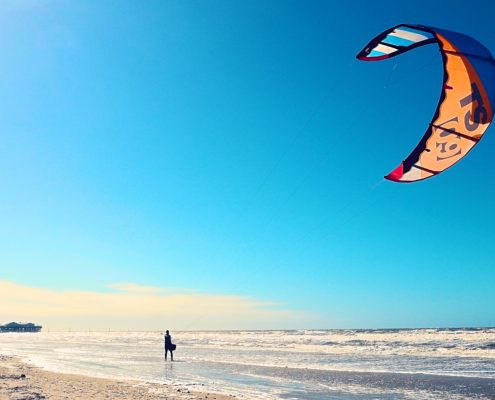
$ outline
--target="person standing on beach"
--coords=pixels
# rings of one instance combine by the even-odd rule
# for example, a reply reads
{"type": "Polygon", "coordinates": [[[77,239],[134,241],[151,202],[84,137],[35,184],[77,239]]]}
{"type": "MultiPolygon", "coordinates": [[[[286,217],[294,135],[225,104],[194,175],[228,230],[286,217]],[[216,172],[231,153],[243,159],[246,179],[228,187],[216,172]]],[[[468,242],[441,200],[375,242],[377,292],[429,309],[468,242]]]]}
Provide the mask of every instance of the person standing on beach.
{"type": "Polygon", "coordinates": [[[171,361],[173,361],[173,348],[171,335],[169,334],[169,330],[166,330],[166,333],[164,337],[165,358],[165,362],[167,359],[167,355],[168,351],[170,351],[171,357],[171,361]]]}

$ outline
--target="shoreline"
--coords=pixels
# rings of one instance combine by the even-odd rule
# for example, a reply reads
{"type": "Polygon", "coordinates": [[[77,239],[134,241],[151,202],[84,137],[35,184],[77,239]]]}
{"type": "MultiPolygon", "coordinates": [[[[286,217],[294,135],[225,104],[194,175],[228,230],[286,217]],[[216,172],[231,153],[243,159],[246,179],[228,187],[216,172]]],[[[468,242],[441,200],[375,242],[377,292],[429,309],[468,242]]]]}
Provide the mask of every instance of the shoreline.
{"type": "Polygon", "coordinates": [[[231,400],[236,398],[235,396],[208,392],[201,392],[196,389],[192,390],[186,387],[176,387],[170,384],[149,383],[132,380],[122,380],[92,377],[78,374],[51,372],[25,362],[14,356],[0,355],[0,400],[9,400],[22,399],[39,400],[50,399],[59,400],[66,399],[85,400],[89,399],[100,400],[142,400],[146,399],[189,400],[231,400]]]}
{"type": "MultiPolygon", "coordinates": [[[[206,390],[200,383],[182,384],[128,379],[96,377],[67,372],[53,372],[34,365],[14,355],[0,355],[0,400],[40,400],[49,399],[60,400],[64,399],[85,400],[89,399],[100,400],[143,400],[147,399],[178,400],[231,400],[245,398],[242,394],[234,395],[229,391],[218,393],[206,390]]],[[[316,388],[320,383],[328,387],[327,391],[316,390],[288,385],[282,388],[284,394],[281,398],[295,398],[321,400],[329,398],[336,399],[351,399],[359,398],[365,400],[397,398],[408,398],[412,394],[418,399],[434,398],[438,400],[475,398],[480,399],[495,399],[495,378],[467,377],[423,373],[389,372],[371,372],[312,370],[301,368],[284,368],[284,379],[295,382],[302,378],[306,383],[313,383],[316,388]]],[[[268,379],[280,377],[279,372],[270,367],[257,367],[256,373],[268,379]]]]}

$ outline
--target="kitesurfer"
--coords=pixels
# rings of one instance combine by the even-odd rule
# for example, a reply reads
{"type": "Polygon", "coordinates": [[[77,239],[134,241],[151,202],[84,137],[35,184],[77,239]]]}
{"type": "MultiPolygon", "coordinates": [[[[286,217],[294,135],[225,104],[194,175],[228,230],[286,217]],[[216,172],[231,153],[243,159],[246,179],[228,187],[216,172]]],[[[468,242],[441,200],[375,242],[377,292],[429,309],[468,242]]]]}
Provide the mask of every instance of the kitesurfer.
{"type": "Polygon", "coordinates": [[[165,357],[165,362],[167,359],[167,355],[168,351],[170,351],[171,359],[172,362],[173,360],[173,350],[175,350],[175,346],[172,343],[172,339],[168,329],[167,331],[166,329],[166,333],[164,337],[164,341],[165,357]]]}

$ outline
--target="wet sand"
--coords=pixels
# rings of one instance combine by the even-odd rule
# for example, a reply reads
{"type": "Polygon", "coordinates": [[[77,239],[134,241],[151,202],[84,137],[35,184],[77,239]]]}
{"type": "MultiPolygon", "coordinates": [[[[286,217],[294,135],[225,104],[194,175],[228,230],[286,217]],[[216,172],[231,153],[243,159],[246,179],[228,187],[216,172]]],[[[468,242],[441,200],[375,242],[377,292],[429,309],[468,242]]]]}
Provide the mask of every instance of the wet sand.
{"type": "Polygon", "coordinates": [[[82,375],[55,373],[47,371],[20,361],[16,358],[7,356],[0,356],[0,400],[35,400],[48,399],[59,400],[63,399],[80,400],[113,400],[142,400],[146,399],[193,400],[205,399],[212,400],[231,400],[236,397],[212,393],[193,391],[186,387],[180,388],[162,384],[147,383],[87,377],[82,375]]]}

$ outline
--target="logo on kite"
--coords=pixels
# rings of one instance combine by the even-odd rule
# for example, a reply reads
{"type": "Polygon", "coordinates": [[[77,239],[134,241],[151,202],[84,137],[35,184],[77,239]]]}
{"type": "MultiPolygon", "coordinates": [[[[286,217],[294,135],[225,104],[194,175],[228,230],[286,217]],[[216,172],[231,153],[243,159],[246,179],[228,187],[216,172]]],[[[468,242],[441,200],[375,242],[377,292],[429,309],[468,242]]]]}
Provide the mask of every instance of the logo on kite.
{"type": "Polygon", "coordinates": [[[495,62],[489,50],[476,40],[463,34],[451,31],[418,25],[407,25],[403,24],[385,31],[372,40],[356,57],[361,61],[376,61],[390,58],[423,45],[438,44],[443,60],[444,73],[442,94],[433,118],[426,132],[419,143],[409,156],[394,170],[384,178],[398,182],[412,182],[422,180],[438,174],[455,164],[467,154],[480,140],[493,119],[493,107],[495,103],[495,62]]]}

